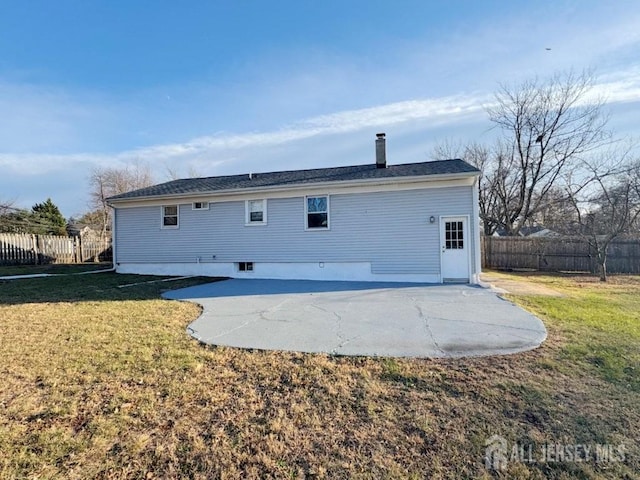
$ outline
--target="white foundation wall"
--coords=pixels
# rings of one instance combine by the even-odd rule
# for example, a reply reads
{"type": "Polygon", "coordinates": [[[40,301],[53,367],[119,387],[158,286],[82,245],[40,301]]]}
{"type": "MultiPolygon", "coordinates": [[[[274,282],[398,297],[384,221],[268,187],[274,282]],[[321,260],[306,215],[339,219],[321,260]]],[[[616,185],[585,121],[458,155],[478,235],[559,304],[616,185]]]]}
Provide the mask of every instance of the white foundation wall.
{"type": "Polygon", "coordinates": [[[430,274],[384,274],[372,273],[370,262],[331,263],[333,262],[253,263],[254,270],[248,272],[238,271],[237,263],[194,263],[121,263],[115,268],[118,273],[179,276],[202,276],[263,279],[285,279],[347,281],[415,282],[420,283],[440,283],[439,275],[430,274]]]}

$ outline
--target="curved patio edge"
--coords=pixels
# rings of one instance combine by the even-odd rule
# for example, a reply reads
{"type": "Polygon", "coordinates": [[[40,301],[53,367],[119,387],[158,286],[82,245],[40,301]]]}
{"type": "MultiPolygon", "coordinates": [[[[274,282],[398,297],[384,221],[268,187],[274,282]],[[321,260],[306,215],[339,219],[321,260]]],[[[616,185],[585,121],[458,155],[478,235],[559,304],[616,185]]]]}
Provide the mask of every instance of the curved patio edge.
{"type": "Polygon", "coordinates": [[[186,328],[187,333],[198,341],[210,345],[254,349],[356,356],[437,358],[456,358],[514,354],[537,348],[546,338],[547,332],[541,320],[486,288],[467,285],[436,285],[357,282],[333,282],[278,280],[242,280],[232,279],[168,292],[162,297],[195,302],[202,306],[202,314],[186,328]]]}

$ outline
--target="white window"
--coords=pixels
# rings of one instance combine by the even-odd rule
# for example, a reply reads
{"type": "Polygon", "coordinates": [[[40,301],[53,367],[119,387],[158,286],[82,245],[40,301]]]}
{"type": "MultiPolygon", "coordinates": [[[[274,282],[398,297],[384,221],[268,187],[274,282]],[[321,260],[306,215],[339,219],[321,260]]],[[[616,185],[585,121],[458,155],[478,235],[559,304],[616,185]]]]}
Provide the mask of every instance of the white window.
{"type": "Polygon", "coordinates": [[[179,212],[178,205],[166,205],[162,207],[162,228],[178,228],[179,224],[179,212]]]}
{"type": "Polygon", "coordinates": [[[209,202],[194,202],[192,205],[192,209],[195,210],[209,210],[209,202]]]}
{"type": "Polygon", "coordinates": [[[329,229],[329,196],[325,195],[323,196],[310,196],[305,198],[305,203],[306,229],[329,229]]]}
{"type": "Polygon", "coordinates": [[[267,203],[266,199],[262,199],[258,200],[249,200],[245,202],[245,225],[265,225],[267,222],[267,203]]]}

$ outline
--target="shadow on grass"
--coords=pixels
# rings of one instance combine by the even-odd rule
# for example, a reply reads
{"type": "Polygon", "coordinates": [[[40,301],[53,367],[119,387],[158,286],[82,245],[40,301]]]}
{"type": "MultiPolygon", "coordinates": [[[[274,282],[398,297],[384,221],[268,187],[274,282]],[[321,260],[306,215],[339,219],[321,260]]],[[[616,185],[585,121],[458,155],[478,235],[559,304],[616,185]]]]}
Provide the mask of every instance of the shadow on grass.
{"type": "Polygon", "coordinates": [[[109,269],[113,266],[111,262],[101,262],[98,263],[64,264],[24,265],[0,265],[0,277],[6,276],[40,274],[67,274],[109,269]]]}
{"type": "Polygon", "coordinates": [[[206,277],[195,277],[164,282],[158,281],[169,277],[117,274],[113,272],[107,272],[88,275],[76,275],[8,280],[0,280],[0,304],[49,303],[61,302],[143,300],[158,299],[162,293],[171,290],[222,280],[222,278],[206,277]],[[118,288],[130,284],[139,284],[122,288],[118,288]]]}
{"type": "Polygon", "coordinates": [[[408,283],[350,282],[344,281],[330,282],[326,281],[258,280],[237,280],[226,282],[214,288],[207,284],[228,279],[219,277],[193,277],[177,280],[173,277],[145,275],[119,274],[111,271],[86,275],[72,275],[4,280],[0,279],[0,304],[12,304],[62,302],[114,300],[138,300],[157,299],[162,295],[167,299],[186,300],[203,297],[219,297],[245,295],[264,295],[290,293],[311,293],[418,287],[441,287],[441,285],[408,283]],[[186,287],[196,287],[180,292],[172,292],[186,287]]]}

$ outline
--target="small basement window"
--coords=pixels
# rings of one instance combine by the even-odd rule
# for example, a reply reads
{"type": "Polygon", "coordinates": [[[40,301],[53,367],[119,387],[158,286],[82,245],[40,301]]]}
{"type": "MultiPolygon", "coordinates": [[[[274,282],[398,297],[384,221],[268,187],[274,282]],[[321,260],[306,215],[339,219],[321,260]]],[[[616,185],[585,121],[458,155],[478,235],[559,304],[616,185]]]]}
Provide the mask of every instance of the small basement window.
{"type": "Polygon", "coordinates": [[[179,212],[178,205],[167,205],[162,207],[162,228],[178,228],[179,224],[179,212]]]}
{"type": "Polygon", "coordinates": [[[267,223],[266,199],[262,199],[258,200],[250,200],[246,201],[245,206],[245,225],[263,225],[267,223]]]}
{"type": "Polygon", "coordinates": [[[253,262],[238,262],[238,271],[244,272],[249,271],[253,271],[253,262]]]}
{"type": "Polygon", "coordinates": [[[192,207],[193,210],[209,210],[209,202],[193,202],[192,207]]]}
{"type": "Polygon", "coordinates": [[[329,229],[329,198],[326,194],[325,196],[313,196],[306,197],[305,207],[306,219],[306,229],[329,229]]]}

